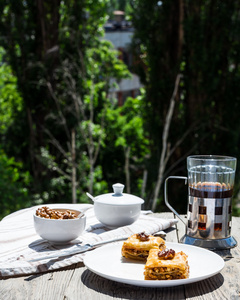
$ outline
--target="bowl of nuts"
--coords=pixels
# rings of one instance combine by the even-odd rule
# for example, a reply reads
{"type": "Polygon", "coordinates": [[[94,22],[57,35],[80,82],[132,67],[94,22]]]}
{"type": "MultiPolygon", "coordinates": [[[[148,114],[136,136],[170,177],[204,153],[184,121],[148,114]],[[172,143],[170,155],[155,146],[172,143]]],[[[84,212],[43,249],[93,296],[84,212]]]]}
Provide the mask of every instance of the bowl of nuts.
{"type": "Polygon", "coordinates": [[[44,207],[37,208],[33,215],[34,221],[34,227],[37,234],[42,238],[52,243],[59,244],[67,243],[77,238],[81,235],[85,228],[86,224],[86,217],[83,212],[79,211],[75,209],[55,208],[50,208],[47,206],[42,206],[44,207]]]}

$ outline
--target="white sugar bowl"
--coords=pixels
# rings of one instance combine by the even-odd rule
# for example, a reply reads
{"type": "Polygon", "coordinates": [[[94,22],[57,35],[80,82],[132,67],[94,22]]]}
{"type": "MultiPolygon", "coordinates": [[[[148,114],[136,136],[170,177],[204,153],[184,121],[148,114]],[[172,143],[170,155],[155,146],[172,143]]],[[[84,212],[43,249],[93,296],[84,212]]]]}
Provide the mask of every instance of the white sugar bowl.
{"type": "Polygon", "coordinates": [[[112,186],[114,191],[113,193],[104,194],[94,197],[87,193],[87,194],[94,202],[94,210],[96,218],[103,224],[109,227],[119,227],[129,225],[135,222],[139,218],[141,210],[141,206],[144,202],[144,200],[136,196],[129,194],[123,193],[124,185],[119,183],[117,183],[112,186]]]}

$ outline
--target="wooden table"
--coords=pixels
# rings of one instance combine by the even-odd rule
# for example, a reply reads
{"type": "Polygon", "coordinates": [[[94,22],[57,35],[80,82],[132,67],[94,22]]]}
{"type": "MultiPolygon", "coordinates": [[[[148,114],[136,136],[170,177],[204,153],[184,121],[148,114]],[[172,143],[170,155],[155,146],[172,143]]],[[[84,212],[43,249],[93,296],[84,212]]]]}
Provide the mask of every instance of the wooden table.
{"type": "MultiPolygon", "coordinates": [[[[97,299],[101,300],[110,299],[147,299],[145,300],[154,299],[175,300],[184,299],[214,299],[218,300],[227,299],[235,300],[240,299],[240,218],[232,217],[232,234],[238,242],[238,246],[230,250],[218,251],[217,253],[223,257],[225,261],[225,266],[222,272],[208,279],[199,282],[181,286],[164,288],[146,288],[127,285],[108,280],[98,276],[86,269],[83,263],[80,263],[67,268],[49,273],[32,275],[10,278],[5,278],[0,280],[0,300],[6,300],[10,299],[15,300],[39,299],[40,300],[83,299],[92,300],[97,299]]],[[[184,235],[185,231],[183,223],[179,221],[175,228],[171,228],[167,233],[166,241],[171,242],[177,242],[184,235]]],[[[164,218],[173,218],[172,213],[160,213],[154,215],[164,218]]]]}

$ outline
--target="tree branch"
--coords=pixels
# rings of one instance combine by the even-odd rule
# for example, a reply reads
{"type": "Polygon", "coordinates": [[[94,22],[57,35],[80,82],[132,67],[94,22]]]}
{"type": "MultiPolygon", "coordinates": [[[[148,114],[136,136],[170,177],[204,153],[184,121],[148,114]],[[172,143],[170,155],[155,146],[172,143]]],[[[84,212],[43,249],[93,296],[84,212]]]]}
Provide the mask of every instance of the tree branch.
{"type": "Polygon", "coordinates": [[[53,91],[52,86],[50,82],[47,82],[47,86],[50,93],[56,104],[60,118],[62,122],[63,126],[65,130],[65,132],[69,140],[70,140],[70,135],[69,131],[67,127],[67,123],[65,118],[61,110],[58,99],[57,98],[53,91]]]}
{"type": "Polygon", "coordinates": [[[170,156],[169,154],[170,152],[168,147],[169,147],[167,142],[169,133],[169,129],[170,127],[173,114],[175,105],[175,99],[178,91],[180,80],[182,76],[181,74],[178,74],[176,78],[175,83],[174,89],[170,102],[169,108],[167,113],[163,131],[162,140],[162,149],[160,161],[158,171],[158,175],[157,182],[155,187],[153,200],[152,207],[152,211],[156,211],[157,201],[161,185],[163,181],[163,176],[166,165],[168,160],[170,156]]]}

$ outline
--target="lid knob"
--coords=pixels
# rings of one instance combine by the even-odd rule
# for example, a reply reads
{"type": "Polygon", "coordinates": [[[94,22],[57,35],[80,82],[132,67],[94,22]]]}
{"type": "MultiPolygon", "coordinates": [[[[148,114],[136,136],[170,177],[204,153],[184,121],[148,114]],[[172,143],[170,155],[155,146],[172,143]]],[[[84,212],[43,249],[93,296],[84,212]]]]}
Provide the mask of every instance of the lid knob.
{"type": "Polygon", "coordinates": [[[120,183],[117,183],[112,185],[115,195],[122,195],[123,189],[124,189],[124,185],[120,183]]]}

